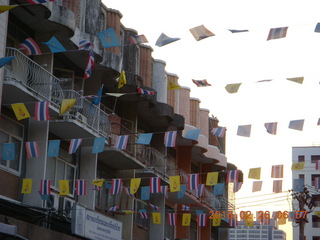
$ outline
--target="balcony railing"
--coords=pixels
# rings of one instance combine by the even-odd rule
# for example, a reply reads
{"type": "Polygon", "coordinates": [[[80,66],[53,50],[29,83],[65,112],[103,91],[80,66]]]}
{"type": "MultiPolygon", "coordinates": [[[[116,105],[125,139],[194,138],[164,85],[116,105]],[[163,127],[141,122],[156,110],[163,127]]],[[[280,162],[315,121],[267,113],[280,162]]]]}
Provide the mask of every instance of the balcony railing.
{"type": "Polygon", "coordinates": [[[80,122],[96,133],[106,137],[110,137],[110,124],[108,118],[108,114],[100,109],[98,106],[93,104],[76,91],[70,90],[63,90],[60,85],[60,80],[49,72],[16,49],[7,47],[6,56],[13,56],[15,57],[10,64],[5,64],[5,75],[4,80],[8,83],[12,81],[21,85],[25,88],[24,91],[28,92],[41,100],[49,101],[51,105],[59,110],[63,99],[73,98],[77,100],[75,106],[67,113],[62,116],[65,118],[74,119],[80,122]]]}

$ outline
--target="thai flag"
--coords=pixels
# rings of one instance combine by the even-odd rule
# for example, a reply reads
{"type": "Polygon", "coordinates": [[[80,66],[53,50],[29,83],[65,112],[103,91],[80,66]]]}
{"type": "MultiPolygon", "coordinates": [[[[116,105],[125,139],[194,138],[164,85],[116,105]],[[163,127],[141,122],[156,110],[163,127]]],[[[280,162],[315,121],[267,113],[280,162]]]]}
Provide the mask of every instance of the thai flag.
{"type": "Polygon", "coordinates": [[[24,49],[26,51],[26,55],[41,55],[41,51],[37,43],[30,37],[29,37],[20,44],[19,47],[20,48],[24,49]]]}
{"type": "Polygon", "coordinates": [[[27,0],[27,2],[29,2],[31,4],[39,4],[46,3],[50,1],[55,1],[53,0],[27,0]]]}
{"type": "Polygon", "coordinates": [[[278,28],[272,28],[270,29],[269,34],[267,40],[267,41],[269,40],[282,38],[286,37],[287,32],[288,28],[289,27],[282,27],[278,28]]]}
{"type": "Polygon", "coordinates": [[[169,131],[171,132],[166,132],[164,138],[164,143],[166,147],[175,147],[177,132],[178,131],[169,131]]]}
{"type": "Polygon", "coordinates": [[[49,102],[45,101],[40,101],[42,102],[36,102],[35,105],[35,120],[38,121],[45,121],[50,120],[49,111],[49,102]]]}
{"type": "Polygon", "coordinates": [[[50,192],[51,188],[50,190],[51,181],[46,179],[42,179],[40,182],[40,194],[43,195],[50,195],[50,192]]]}
{"type": "Polygon", "coordinates": [[[234,183],[238,182],[239,176],[240,171],[238,170],[229,170],[227,174],[227,177],[226,182],[229,183],[234,183]]]}
{"type": "Polygon", "coordinates": [[[154,177],[150,178],[150,193],[161,193],[160,178],[161,177],[154,177]]]}
{"type": "Polygon", "coordinates": [[[161,186],[161,191],[167,199],[168,197],[168,186],[164,185],[166,186],[161,186]]]}
{"type": "Polygon", "coordinates": [[[237,227],[238,225],[238,224],[237,220],[235,216],[232,217],[228,219],[228,223],[230,227],[237,227]]]}
{"type": "Polygon", "coordinates": [[[148,95],[154,95],[155,93],[155,91],[149,91],[141,88],[137,88],[138,92],[138,93],[148,95]]]}
{"type": "Polygon", "coordinates": [[[148,219],[148,215],[146,211],[139,210],[138,212],[141,218],[144,219],[148,219]]]}
{"type": "Polygon", "coordinates": [[[196,80],[192,79],[192,82],[196,84],[198,88],[199,87],[203,87],[210,86],[212,85],[208,83],[207,80],[196,80]]]}
{"type": "Polygon", "coordinates": [[[86,180],[82,180],[78,179],[75,182],[75,195],[86,195],[86,180]]]}
{"type": "Polygon", "coordinates": [[[130,187],[125,187],[127,188],[124,188],[126,194],[131,197],[135,198],[134,194],[131,194],[130,191],[130,187]]]}
{"type": "Polygon", "coordinates": [[[198,226],[202,227],[206,226],[207,222],[207,218],[206,214],[202,213],[200,214],[198,214],[197,217],[198,226]]]}
{"type": "Polygon", "coordinates": [[[85,79],[89,78],[92,74],[92,69],[94,68],[95,62],[94,56],[94,52],[92,49],[89,54],[88,59],[87,65],[85,70],[84,79],[85,79]]]}
{"type": "Polygon", "coordinates": [[[122,179],[112,179],[112,184],[110,192],[110,194],[119,194],[121,192],[122,188],[122,179]]]}
{"type": "Polygon", "coordinates": [[[119,210],[119,206],[114,206],[108,209],[108,211],[110,211],[114,212],[119,210]]]}
{"type": "Polygon", "coordinates": [[[150,207],[154,210],[156,210],[156,211],[160,209],[159,207],[154,205],[150,203],[149,202],[150,207]]]}
{"type": "Polygon", "coordinates": [[[82,139],[81,138],[79,139],[72,139],[70,143],[68,153],[71,154],[75,153],[78,148],[81,144],[82,143],[82,139]]]}
{"type": "Polygon", "coordinates": [[[115,149],[126,149],[129,135],[120,135],[122,136],[117,136],[114,146],[115,149]]]}
{"type": "Polygon", "coordinates": [[[92,190],[98,190],[99,191],[100,190],[100,186],[98,186],[94,184],[92,184],[92,190]]]}
{"type": "Polygon", "coordinates": [[[223,138],[225,135],[226,127],[216,127],[218,128],[213,128],[212,131],[213,135],[214,135],[218,137],[223,138]]]}
{"type": "Polygon", "coordinates": [[[190,207],[186,205],[182,205],[182,211],[189,211],[190,209],[190,207]]]}
{"type": "Polygon", "coordinates": [[[188,177],[188,190],[194,190],[199,188],[199,174],[189,174],[188,177]]]}
{"type": "Polygon", "coordinates": [[[204,184],[199,184],[199,187],[196,191],[195,189],[196,193],[196,197],[199,198],[202,196],[204,189],[204,184]]]}
{"type": "Polygon", "coordinates": [[[33,141],[34,142],[26,142],[25,144],[28,158],[38,158],[40,156],[40,152],[39,147],[37,142],[33,141]]]}
{"type": "Polygon", "coordinates": [[[320,177],[316,177],[314,181],[314,184],[316,189],[320,189],[320,177]]]}
{"type": "Polygon", "coordinates": [[[93,44],[89,41],[84,39],[79,41],[78,49],[81,50],[88,50],[92,49],[93,44]]]}
{"type": "Polygon", "coordinates": [[[175,213],[168,213],[168,224],[171,226],[175,226],[176,224],[177,214],[175,213]]]}

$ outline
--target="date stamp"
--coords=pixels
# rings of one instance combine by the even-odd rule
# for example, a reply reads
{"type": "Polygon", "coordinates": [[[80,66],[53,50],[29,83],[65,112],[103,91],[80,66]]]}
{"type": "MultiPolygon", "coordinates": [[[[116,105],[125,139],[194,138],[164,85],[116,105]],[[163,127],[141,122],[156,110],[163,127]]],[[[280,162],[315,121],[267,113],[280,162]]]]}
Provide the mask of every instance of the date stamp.
{"type": "MultiPolygon", "coordinates": [[[[256,214],[256,220],[271,219],[287,219],[291,217],[295,219],[303,219],[307,217],[307,211],[295,211],[291,213],[287,211],[274,211],[273,213],[269,211],[257,211],[256,214]]],[[[208,212],[211,214],[208,219],[215,219],[220,218],[229,219],[236,218],[239,216],[241,220],[249,220],[253,218],[254,214],[250,211],[242,211],[238,214],[232,211],[212,211],[208,212]]]]}

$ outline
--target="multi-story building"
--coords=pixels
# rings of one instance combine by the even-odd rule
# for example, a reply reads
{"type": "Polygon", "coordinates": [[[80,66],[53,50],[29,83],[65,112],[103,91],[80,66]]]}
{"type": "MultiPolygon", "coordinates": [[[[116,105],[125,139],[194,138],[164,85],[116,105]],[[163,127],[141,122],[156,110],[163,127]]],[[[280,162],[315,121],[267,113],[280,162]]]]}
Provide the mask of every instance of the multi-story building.
{"type": "MultiPolygon", "coordinates": [[[[305,223],[304,234],[306,240],[320,240],[320,216],[315,213],[320,212],[320,190],[315,188],[315,178],[320,177],[320,170],[316,168],[316,161],[320,159],[320,146],[308,146],[306,147],[292,147],[292,163],[304,162],[304,165],[303,169],[297,170],[292,170],[292,179],[303,179],[305,188],[307,189],[308,193],[311,197],[311,201],[312,205],[308,206],[307,205],[310,201],[303,205],[305,206],[305,211],[309,212],[307,215],[307,220],[309,220],[305,223]],[[310,212],[309,206],[311,208],[310,212]]],[[[299,224],[295,223],[293,230],[293,240],[299,240],[299,224]]],[[[293,199],[293,210],[297,211],[301,210],[299,204],[299,202],[295,199],[293,199]]]]}
{"type": "Polygon", "coordinates": [[[100,0],[57,0],[42,4],[30,4],[25,0],[0,0],[1,5],[19,5],[14,8],[0,14],[0,57],[13,56],[13,60],[0,69],[1,89],[0,156],[4,156],[3,143],[14,143],[15,154],[14,160],[0,160],[0,212],[1,232],[25,239],[107,239],[154,239],[222,239],[227,239],[227,223],[223,221],[220,227],[198,226],[195,210],[207,212],[211,210],[229,209],[227,183],[223,195],[213,196],[212,187],[206,186],[202,195],[197,197],[194,191],[187,190],[183,196],[169,192],[167,197],[161,193],[151,194],[149,200],[140,200],[141,188],[134,198],[123,192],[119,194],[110,194],[108,189],[112,179],[121,179],[125,187],[129,187],[131,178],[141,178],[141,187],[149,186],[150,177],[161,177],[161,185],[169,185],[169,176],[179,176],[183,185],[187,184],[188,174],[199,173],[200,183],[204,183],[207,172],[219,172],[219,183],[224,183],[227,170],[237,168],[233,165],[227,165],[224,141],[212,135],[211,129],[218,126],[218,119],[209,116],[209,110],[200,108],[200,99],[190,98],[190,89],[185,87],[175,90],[167,91],[168,80],[178,83],[178,76],[165,71],[166,63],[151,56],[153,50],[149,45],[131,45],[128,38],[137,34],[136,30],[126,28],[121,23],[121,13],[102,4],[100,0]],[[78,44],[83,38],[93,42],[95,65],[90,78],[83,78],[90,51],[78,49],[78,44]],[[110,28],[114,29],[120,42],[121,47],[102,48],[97,33],[110,28]],[[34,105],[40,101],[49,102],[50,121],[36,121],[34,117],[34,105]],[[30,36],[39,44],[42,54],[26,56],[19,44],[30,36]],[[162,224],[154,224],[150,214],[148,220],[140,218],[137,210],[145,209],[151,213],[150,204],[158,207],[162,224]],[[24,103],[31,116],[18,121],[13,112],[11,104],[24,103]],[[52,53],[47,45],[40,44],[55,36],[67,51],[52,53]],[[61,140],[59,155],[50,158],[47,154],[50,140],[61,140]],[[178,131],[175,147],[164,146],[164,134],[169,131],[178,131]],[[182,226],[182,205],[188,205],[192,214],[191,226],[182,226]],[[121,97],[113,95],[103,95],[100,103],[94,104],[88,96],[96,94],[102,85],[104,93],[123,93],[121,97]],[[40,156],[29,158],[25,142],[37,142],[40,156]],[[79,179],[87,180],[86,195],[75,195],[75,182],[79,179]],[[63,99],[77,99],[75,104],[66,114],[59,114],[63,99]],[[104,137],[104,152],[92,154],[94,139],[104,137]],[[39,195],[40,180],[50,180],[50,196],[39,195]],[[121,135],[129,136],[127,147],[123,149],[114,149],[116,138],[121,135]],[[150,145],[135,144],[141,133],[153,133],[150,145]],[[28,194],[21,193],[23,179],[32,179],[32,192],[28,194]],[[72,139],[82,139],[81,144],[75,153],[69,153],[68,148],[72,139]],[[191,129],[200,129],[200,138],[193,140],[183,137],[191,129]],[[70,193],[62,196],[59,180],[68,180],[70,193]],[[166,213],[177,213],[177,222],[175,226],[168,225],[166,213]],[[126,84],[119,89],[117,80],[122,69],[126,74],[126,84]],[[91,188],[91,181],[101,179],[105,182],[99,190],[91,188]],[[138,94],[137,87],[156,92],[154,95],[138,94]],[[122,211],[107,211],[117,205],[122,211]],[[128,215],[122,210],[133,210],[128,215]]]}
{"type": "Polygon", "coordinates": [[[254,222],[254,226],[245,226],[243,221],[239,221],[238,223],[239,225],[235,228],[229,229],[229,239],[232,240],[276,240],[274,239],[281,240],[285,240],[286,238],[286,233],[282,230],[277,229],[277,224],[275,220],[271,220],[271,221],[270,225],[261,225],[261,223],[257,221],[254,222]]]}

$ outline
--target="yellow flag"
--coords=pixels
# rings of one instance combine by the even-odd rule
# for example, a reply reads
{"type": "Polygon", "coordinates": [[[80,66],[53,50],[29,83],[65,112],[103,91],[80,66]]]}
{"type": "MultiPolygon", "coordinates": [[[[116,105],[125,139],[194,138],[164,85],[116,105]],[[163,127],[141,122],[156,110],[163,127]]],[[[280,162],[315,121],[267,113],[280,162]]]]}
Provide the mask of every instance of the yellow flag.
{"type": "Polygon", "coordinates": [[[69,187],[69,180],[59,180],[60,195],[68,195],[70,194],[69,187]]]}
{"type": "Polygon", "coordinates": [[[172,81],[168,79],[168,90],[172,90],[179,89],[182,87],[180,85],[176,84],[172,81]]]}
{"type": "Polygon", "coordinates": [[[63,99],[61,105],[60,111],[60,115],[62,115],[69,111],[76,103],[76,99],[63,99]]]}
{"type": "Polygon", "coordinates": [[[221,215],[219,216],[216,214],[215,213],[212,219],[212,226],[220,226],[221,224],[221,215]]]}
{"type": "Polygon", "coordinates": [[[12,108],[17,119],[18,120],[29,118],[30,118],[30,115],[26,107],[23,103],[18,103],[14,104],[11,104],[12,108]]]}
{"type": "Polygon", "coordinates": [[[31,194],[32,190],[32,179],[23,179],[22,184],[22,188],[21,193],[24,194],[31,194]]]}
{"type": "Polygon", "coordinates": [[[97,186],[102,187],[104,180],[102,179],[97,179],[92,181],[92,185],[96,185],[97,186]]]}
{"type": "Polygon", "coordinates": [[[0,5],[0,14],[4,12],[12,9],[18,6],[19,5],[0,5]]]}
{"type": "Polygon", "coordinates": [[[251,168],[249,171],[248,178],[256,179],[260,179],[261,172],[261,168],[251,168]]]}
{"type": "Polygon", "coordinates": [[[132,178],[130,182],[130,194],[135,194],[138,190],[141,182],[141,178],[132,178]]]}
{"type": "Polygon", "coordinates": [[[282,217],[278,218],[278,225],[285,225],[286,223],[286,217],[284,216],[280,216],[282,217]]]}
{"type": "Polygon", "coordinates": [[[182,226],[190,226],[191,218],[191,214],[187,213],[184,213],[182,216],[182,226]]]}
{"type": "Polygon", "coordinates": [[[292,170],[300,170],[304,169],[305,162],[299,162],[297,163],[293,163],[291,169],[292,170]]]}
{"type": "Polygon", "coordinates": [[[127,83],[126,78],[125,72],[123,69],[120,74],[120,76],[118,82],[118,89],[119,89],[125,85],[127,83]]]}
{"type": "Polygon", "coordinates": [[[244,216],[244,220],[245,226],[254,226],[253,214],[247,214],[247,212],[244,216]]]}
{"type": "Polygon", "coordinates": [[[161,224],[161,216],[159,212],[153,212],[152,215],[154,225],[155,224],[161,224]]]}
{"type": "Polygon", "coordinates": [[[319,217],[320,217],[320,211],[314,211],[314,214],[319,217]]]}
{"type": "Polygon", "coordinates": [[[216,172],[209,172],[207,173],[206,184],[208,186],[212,186],[217,184],[218,182],[218,174],[220,173],[216,172]]]}
{"type": "Polygon", "coordinates": [[[180,191],[180,176],[170,176],[169,179],[170,188],[170,192],[176,192],[180,191]]]}

